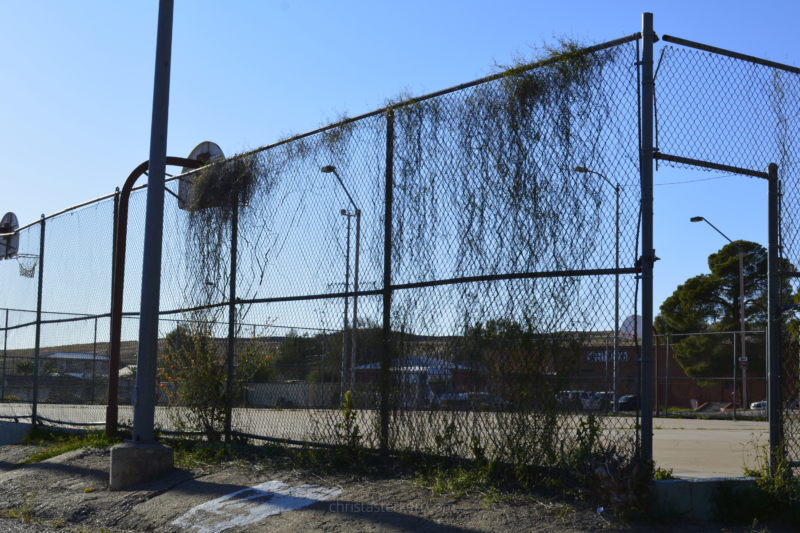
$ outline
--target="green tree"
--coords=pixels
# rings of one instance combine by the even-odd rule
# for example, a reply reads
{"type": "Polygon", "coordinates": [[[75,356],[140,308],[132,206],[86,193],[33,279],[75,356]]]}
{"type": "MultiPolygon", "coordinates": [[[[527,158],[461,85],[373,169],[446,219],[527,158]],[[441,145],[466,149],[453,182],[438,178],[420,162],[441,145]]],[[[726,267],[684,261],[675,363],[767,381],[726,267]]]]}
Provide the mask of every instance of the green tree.
{"type": "MultiPolygon", "coordinates": [[[[767,321],[767,250],[762,246],[753,242],[740,240],[726,245],[708,258],[709,273],[704,273],[689,279],[677,288],[661,305],[661,315],[658,321],[658,328],[674,333],[731,332],[740,331],[740,290],[738,244],[744,250],[744,294],[746,330],[764,329],[767,321]]],[[[674,345],[676,358],[688,375],[697,378],[723,377],[731,374],[733,359],[732,336],[722,335],[677,337],[674,345]]],[[[747,348],[751,375],[763,375],[765,350],[762,342],[749,342],[747,348]]],[[[792,288],[787,284],[782,288],[784,301],[789,301],[792,288]]],[[[794,270],[793,266],[786,261],[782,270],[794,270]]]]}
{"type": "Polygon", "coordinates": [[[15,363],[14,368],[16,373],[22,375],[32,375],[34,371],[34,361],[27,359],[15,363]]]}
{"type": "Polygon", "coordinates": [[[54,373],[58,371],[57,362],[53,360],[46,360],[40,363],[39,375],[48,375],[54,373]]]}
{"type": "Polygon", "coordinates": [[[309,371],[309,358],[318,354],[317,339],[308,335],[307,333],[300,334],[292,328],[284,338],[275,357],[274,367],[277,373],[284,379],[306,379],[309,371]]]}

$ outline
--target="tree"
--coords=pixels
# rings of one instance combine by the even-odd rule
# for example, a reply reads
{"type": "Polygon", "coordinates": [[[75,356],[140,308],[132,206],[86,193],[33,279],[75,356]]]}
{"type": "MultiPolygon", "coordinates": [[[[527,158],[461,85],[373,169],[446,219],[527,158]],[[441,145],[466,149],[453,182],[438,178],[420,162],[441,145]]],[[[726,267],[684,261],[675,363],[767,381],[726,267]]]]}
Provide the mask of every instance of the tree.
{"type": "Polygon", "coordinates": [[[32,375],[34,371],[34,361],[26,359],[15,363],[14,368],[16,373],[22,375],[32,375]]]}
{"type": "Polygon", "coordinates": [[[308,365],[308,358],[318,354],[317,339],[305,333],[300,335],[293,328],[284,338],[275,357],[275,370],[286,379],[306,379],[309,370],[308,365]]]}
{"type": "MultiPolygon", "coordinates": [[[[675,333],[730,332],[740,331],[740,290],[738,245],[744,250],[744,294],[746,330],[764,329],[767,322],[767,250],[762,246],[754,242],[740,240],[726,246],[708,257],[709,272],[691,278],[677,288],[671,296],[665,300],[660,309],[659,328],[675,333]]],[[[722,377],[730,375],[733,363],[733,351],[732,336],[722,335],[684,337],[674,344],[676,358],[688,375],[694,377],[722,377]]],[[[765,350],[762,342],[748,344],[747,349],[753,375],[763,374],[765,350]]],[[[784,301],[788,301],[791,294],[791,287],[787,284],[782,288],[784,301]]],[[[793,266],[787,262],[782,266],[782,270],[794,270],[793,266]]]]}

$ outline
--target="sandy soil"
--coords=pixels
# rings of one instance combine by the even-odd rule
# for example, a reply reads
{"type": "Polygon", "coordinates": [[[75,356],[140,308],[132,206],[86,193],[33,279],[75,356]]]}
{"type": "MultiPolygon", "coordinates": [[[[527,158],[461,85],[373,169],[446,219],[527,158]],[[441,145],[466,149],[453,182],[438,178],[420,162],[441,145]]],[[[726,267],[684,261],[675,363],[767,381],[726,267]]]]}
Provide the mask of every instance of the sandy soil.
{"type": "MultiPolygon", "coordinates": [[[[108,491],[110,449],[87,449],[74,451],[33,465],[13,466],[36,450],[29,446],[0,446],[0,509],[18,508],[24,492],[34,492],[35,515],[43,524],[24,524],[20,521],[0,520],[0,530],[13,532],[56,531],[50,525],[55,521],[74,530],[147,531],[166,532],[189,531],[172,523],[196,506],[266,481],[277,480],[293,487],[308,484],[340,489],[341,493],[332,500],[316,502],[301,509],[280,513],[251,524],[226,530],[232,532],[287,532],[310,531],[351,532],[409,532],[420,533],[444,531],[461,533],[535,531],[585,532],[606,531],[723,531],[721,526],[708,523],[683,523],[670,526],[623,522],[582,505],[570,507],[568,512],[559,513],[564,503],[554,500],[528,501],[524,503],[500,502],[487,507],[481,497],[453,498],[433,496],[426,490],[414,488],[407,481],[382,479],[362,480],[347,476],[322,476],[309,472],[286,470],[264,473],[251,467],[231,466],[205,470],[178,470],[159,480],[116,492],[108,491]]],[[[218,531],[210,521],[198,531],[218,531]]]]}

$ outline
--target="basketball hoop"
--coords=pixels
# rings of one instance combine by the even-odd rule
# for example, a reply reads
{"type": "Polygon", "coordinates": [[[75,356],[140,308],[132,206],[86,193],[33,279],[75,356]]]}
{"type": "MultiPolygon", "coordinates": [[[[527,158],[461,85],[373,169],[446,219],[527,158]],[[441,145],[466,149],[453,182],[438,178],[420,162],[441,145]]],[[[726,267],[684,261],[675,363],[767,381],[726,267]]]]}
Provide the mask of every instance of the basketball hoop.
{"type": "Polygon", "coordinates": [[[16,256],[19,266],[20,276],[29,278],[33,278],[35,274],[36,265],[37,265],[39,257],[38,255],[28,254],[17,254],[16,256]]]}

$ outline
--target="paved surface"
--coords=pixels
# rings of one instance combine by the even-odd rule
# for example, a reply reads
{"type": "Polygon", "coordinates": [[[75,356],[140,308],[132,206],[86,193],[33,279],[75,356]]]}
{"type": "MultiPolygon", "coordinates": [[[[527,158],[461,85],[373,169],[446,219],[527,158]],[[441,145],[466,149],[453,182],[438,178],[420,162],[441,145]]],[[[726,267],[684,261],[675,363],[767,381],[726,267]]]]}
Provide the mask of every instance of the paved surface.
{"type": "Polygon", "coordinates": [[[768,426],[767,422],[682,419],[666,419],[656,418],[654,422],[654,458],[658,467],[665,468],[672,468],[676,476],[701,478],[716,477],[737,477],[743,475],[742,466],[755,467],[756,446],[768,444],[768,426]]]}
{"type": "MultiPolygon", "coordinates": [[[[754,466],[756,442],[764,446],[768,441],[767,422],[657,418],[654,421],[654,455],[657,465],[662,468],[672,468],[675,475],[683,477],[720,477],[741,476],[743,465],[754,466]]],[[[333,427],[339,420],[339,413],[331,410],[307,410],[235,409],[234,423],[254,433],[295,440],[333,438],[333,427]]],[[[105,406],[74,406],[41,404],[39,414],[53,419],[87,422],[104,420],[105,406]]],[[[408,430],[413,430],[415,438],[432,439],[434,431],[419,431],[423,428],[441,428],[442,420],[428,412],[423,411],[415,413],[406,413],[396,423],[405,424],[408,430]]],[[[456,412],[453,416],[463,419],[456,424],[460,431],[468,431],[477,423],[488,438],[496,434],[497,428],[491,415],[479,419],[471,418],[465,413],[456,412]]],[[[632,444],[635,434],[633,430],[623,431],[609,429],[616,427],[633,428],[635,418],[609,418],[605,435],[632,444]]],[[[28,414],[30,406],[23,404],[0,404],[0,414],[28,414]]],[[[156,411],[156,422],[164,427],[172,426],[167,409],[159,407],[156,411]]],[[[371,427],[377,414],[370,411],[359,412],[359,422],[364,427],[371,427]]],[[[120,420],[131,423],[132,411],[129,406],[120,406],[120,420]]],[[[562,429],[564,433],[575,431],[575,419],[562,429]]]]}

